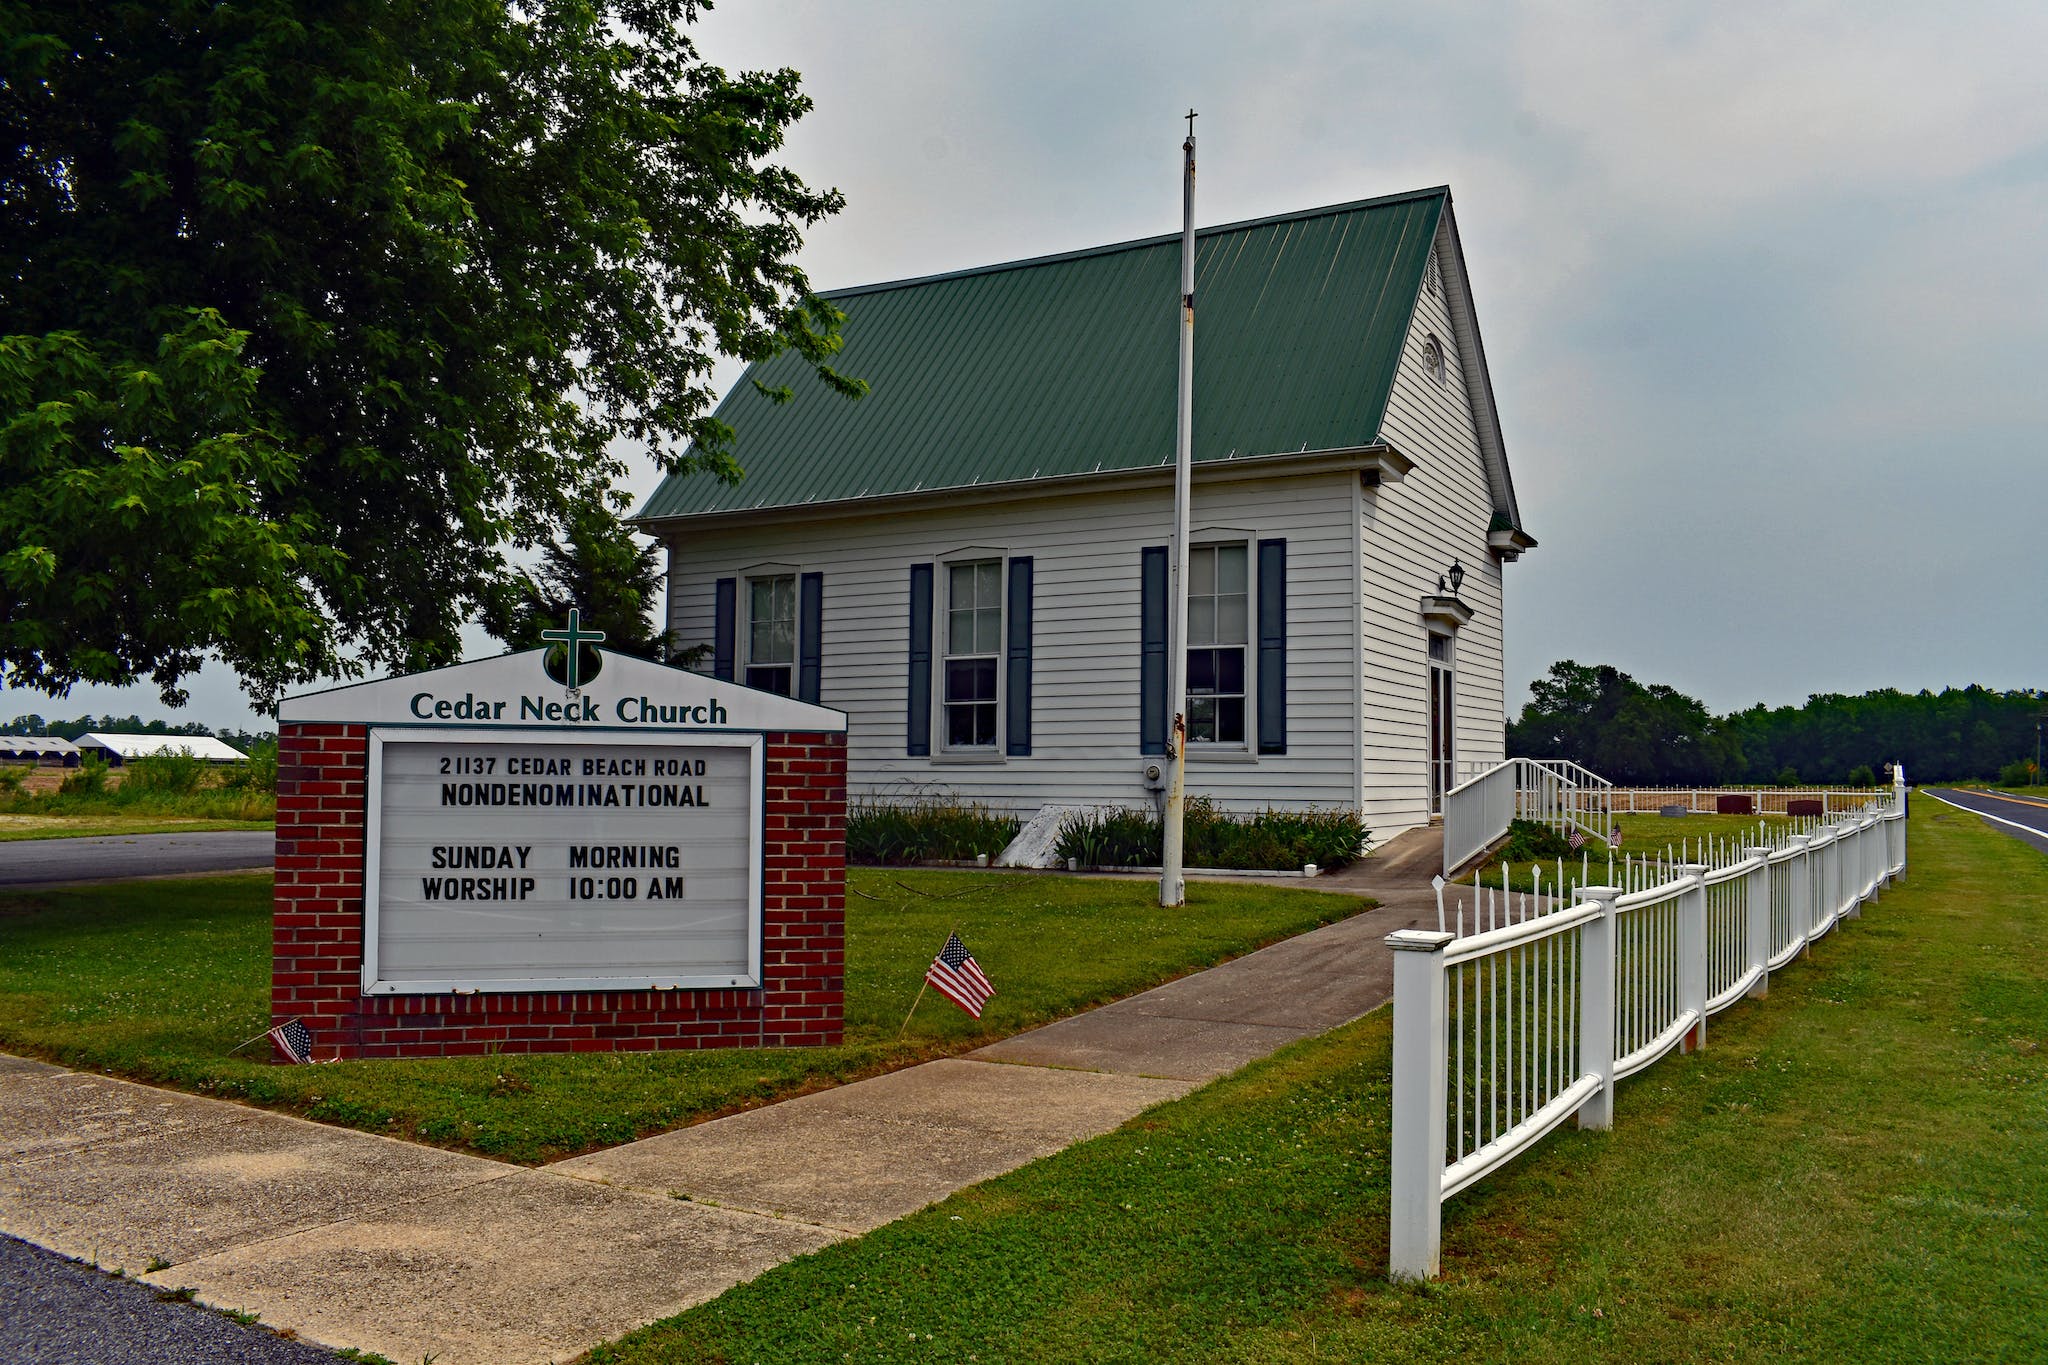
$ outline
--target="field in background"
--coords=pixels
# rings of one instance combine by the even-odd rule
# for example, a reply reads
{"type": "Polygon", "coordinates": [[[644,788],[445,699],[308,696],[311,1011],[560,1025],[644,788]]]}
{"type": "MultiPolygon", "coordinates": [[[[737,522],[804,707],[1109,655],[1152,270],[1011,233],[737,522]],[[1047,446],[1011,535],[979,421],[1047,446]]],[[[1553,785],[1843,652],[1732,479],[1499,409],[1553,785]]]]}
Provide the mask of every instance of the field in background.
{"type": "MultiPolygon", "coordinates": [[[[1703,841],[1736,842],[1762,834],[1776,837],[1791,826],[1786,817],[1691,814],[1681,817],[1621,814],[1613,819],[1622,831],[1621,848],[1612,850],[1603,841],[1592,840],[1570,857],[1509,860],[1509,886],[1519,891],[1557,887],[1560,864],[1567,886],[1602,885],[1625,858],[1670,858],[1679,862],[1703,841]]],[[[1502,886],[1502,859],[1496,856],[1456,879],[1461,885],[1502,886]]]]}
{"type": "Polygon", "coordinates": [[[1622,1083],[1612,1133],[1558,1132],[1531,1155],[1446,1205],[1443,1280],[1421,1287],[1386,1283],[1389,1012],[1295,1047],[1096,1140],[964,1192],[911,1218],[780,1267],[710,1303],[592,1353],[588,1365],[732,1361],[1507,1360],[1569,1363],[1689,1360],[2048,1360],[2048,1314],[2038,1284],[2048,1253],[2048,1080],[2048,858],[1972,817],[1928,801],[1914,805],[1908,877],[1771,981],[1770,994],[1716,1015],[1706,1049],[1622,1083]]]}
{"type": "Polygon", "coordinates": [[[277,766],[275,746],[264,746],[240,764],[216,765],[183,754],[142,758],[114,768],[94,760],[69,769],[0,764],[0,816],[30,817],[43,822],[43,832],[0,837],[60,837],[85,833],[156,832],[179,827],[165,822],[210,821],[218,828],[261,828],[275,820],[277,766]],[[80,824],[93,820],[117,822],[114,828],[83,829],[80,824]]]}

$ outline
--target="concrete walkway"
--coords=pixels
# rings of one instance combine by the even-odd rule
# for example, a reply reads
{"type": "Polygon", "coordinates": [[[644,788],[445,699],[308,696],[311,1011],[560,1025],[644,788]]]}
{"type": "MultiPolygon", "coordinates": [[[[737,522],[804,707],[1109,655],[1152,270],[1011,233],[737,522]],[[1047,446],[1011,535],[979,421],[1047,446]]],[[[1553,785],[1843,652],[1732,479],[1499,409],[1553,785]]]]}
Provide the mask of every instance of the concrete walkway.
{"type": "Polygon", "coordinates": [[[1416,831],[1362,866],[1303,885],[1377,897],[1381,908],[988,1048],[532,1170],[0,1055],[0,1231],[170,1287],[190,1286],[205,1304],[247,1312],[309,1340],[446,1365],[498,1365],[565,1360],[599,1342],[711,1298],[779,1263],[901,1217],[956,1191],[1098,1134],[1293,1041],[1331,1029],[1384,1003],[1392,987],[1386,933],[1433,920],[1437,831],[1416,831]]]}

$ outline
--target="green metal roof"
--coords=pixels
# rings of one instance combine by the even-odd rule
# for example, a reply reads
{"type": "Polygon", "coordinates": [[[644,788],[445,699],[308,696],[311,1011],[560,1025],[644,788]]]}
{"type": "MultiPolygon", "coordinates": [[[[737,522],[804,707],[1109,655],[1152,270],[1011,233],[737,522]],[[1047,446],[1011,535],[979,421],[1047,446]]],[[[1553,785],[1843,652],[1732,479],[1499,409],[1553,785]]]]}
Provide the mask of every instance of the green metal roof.
{"type": "MultiPolygon", "coordinates": [[[[700,473],[666,480],[638,515],[644,519],[763,509],[1171,464],[1174,452],[1180,238],[1176,235],[826,294],[846,315],[838,371],[869,381],[869,395],[853,401],[830,391],[790,352],[748,368],[747,378],[796,391],[790,402],[774,404],[743,379],[717,410],[736,431],[735,454],[747,477],[735,486],[700,473]]],[[[1197,246],[1194,458],[1196,462],[1371,444],[1377,437],[1431,245],[1449,193],[1442,187],[1199,230],[1197,246]]]]}

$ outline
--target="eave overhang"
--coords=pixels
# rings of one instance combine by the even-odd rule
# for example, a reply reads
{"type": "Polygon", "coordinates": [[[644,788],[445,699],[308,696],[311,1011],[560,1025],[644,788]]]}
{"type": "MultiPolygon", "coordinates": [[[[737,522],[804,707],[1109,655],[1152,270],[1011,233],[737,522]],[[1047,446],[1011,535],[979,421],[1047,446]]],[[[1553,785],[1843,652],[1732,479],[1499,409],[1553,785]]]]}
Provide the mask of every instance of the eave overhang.
{"type": "MultiPolygon", "coordinates": [[[[638,531],[661,538],[668,530],[830,519],[869,511],[893,513],[937,506],[957,507],[963,503],[998,503],[1171,486],[1175,472],[1172,462],[1138,468],[928,489],[844,499],[657,517],[636,516],[626,520],[638,531]]],[[[1384,441],[1366,445],[1196,461],[1192,467],[1193,482],[1201,486],[1277,477],[1352,472],[1369,485],[1400,481],[1414,469],[1415,461],[1384,441]]]]}
{"type": "Polygon", "coordinates": [[[1526,551],[1536,547],[1537,541],[1519,528],[1509,527],[1490,531],[1488,535],[1488,545],[1493,554],[1504,562],[1511,562],[1518,559],[1526,551]]]}

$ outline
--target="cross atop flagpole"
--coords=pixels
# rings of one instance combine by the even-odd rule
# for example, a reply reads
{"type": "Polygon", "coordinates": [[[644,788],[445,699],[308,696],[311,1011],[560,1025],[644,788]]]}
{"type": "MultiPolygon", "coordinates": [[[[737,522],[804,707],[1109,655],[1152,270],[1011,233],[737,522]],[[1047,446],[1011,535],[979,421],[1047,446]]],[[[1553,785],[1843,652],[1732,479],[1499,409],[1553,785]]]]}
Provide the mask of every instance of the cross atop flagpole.
{"type": "Polygon", "coordinates": [[[1195,247],[1194,206],[1196,141],[1193,130],[1196,111],[1187,112],[1188,134],[1183,146],[1184,205],[1181,274],[1181,319],[1179,351],[1174,514],[1173,627],[1169,645],[1170,709],[1171,723],[1167,740],[1170,777],[1163,820],[1162,863],[1159,903],[1167,908],[1185,904],[1184,857],[1184,827],[1186,716],[1186,650],[1191,472],[1193,342],[1195,310],[1195,247]]]}
{"type": "Polygon", "coordinates": [[[607,639],[607,633],[601,630],[583,630],[580,625],[580,610],[572,606],[568,612],[566,629],[553,629],[540,631],[540,638],[547,641],[564,643],[567,651],[565,678],[567,688],[573,692],[580,687],[580,647],[582,643],[598,643],[607,639]]]}

